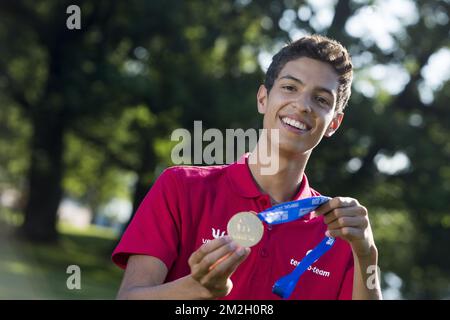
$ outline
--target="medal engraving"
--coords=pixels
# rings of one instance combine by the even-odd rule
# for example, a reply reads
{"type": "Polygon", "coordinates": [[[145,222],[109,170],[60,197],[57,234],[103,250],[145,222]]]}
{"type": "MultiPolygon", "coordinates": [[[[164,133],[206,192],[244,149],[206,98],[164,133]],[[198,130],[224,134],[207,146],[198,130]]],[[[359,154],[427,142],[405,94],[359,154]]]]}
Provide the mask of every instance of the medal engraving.
{"type": "Polygon", "coordinates": [[[229,236],[239,245],[246,247],[251,247],[257,244],[261,239],[263,234],[264,228],[261,220],[257,216],[255,212],[241,212],[234,215],[229,221],[227,227],[227,231],[229,236]]]}

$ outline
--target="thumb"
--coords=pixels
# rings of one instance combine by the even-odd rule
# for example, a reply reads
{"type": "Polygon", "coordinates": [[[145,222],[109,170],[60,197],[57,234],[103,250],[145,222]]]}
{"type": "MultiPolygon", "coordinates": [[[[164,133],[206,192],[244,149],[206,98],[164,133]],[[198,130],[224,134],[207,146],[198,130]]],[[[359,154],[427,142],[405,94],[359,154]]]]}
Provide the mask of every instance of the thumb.
{"type": "Polygon", "coordinates": [[[331,200],[327,202],[316,208],[316,209],[313,213],[314,216],[317,217],[321,215],[323,215],[333,210],[334,209],[333,204],[334,206],[334,199],[331,199],[331,200]]]}

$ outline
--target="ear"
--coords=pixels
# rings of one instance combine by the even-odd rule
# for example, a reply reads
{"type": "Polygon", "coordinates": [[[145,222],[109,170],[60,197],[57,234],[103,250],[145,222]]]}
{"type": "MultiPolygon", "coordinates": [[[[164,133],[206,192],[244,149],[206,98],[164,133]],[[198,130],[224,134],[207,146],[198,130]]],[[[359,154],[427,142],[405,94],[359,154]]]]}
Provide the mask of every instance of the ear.
{"type": "Polygon", "coordinates": [[[266,87],[264,85],[260,85],[259,89],[257,93],[257,102],[258,112],[261,114],[265,114],[267,110],[267,103],[268,95],[266,87]]]}
{"type": "Polygon", "coordinates": [[[336,112],[331,122],[326,131],[325,136],[327,137],[331,137],[337,130],[340,126],[344,117],[344,113],[342,112],[336,112]]]}

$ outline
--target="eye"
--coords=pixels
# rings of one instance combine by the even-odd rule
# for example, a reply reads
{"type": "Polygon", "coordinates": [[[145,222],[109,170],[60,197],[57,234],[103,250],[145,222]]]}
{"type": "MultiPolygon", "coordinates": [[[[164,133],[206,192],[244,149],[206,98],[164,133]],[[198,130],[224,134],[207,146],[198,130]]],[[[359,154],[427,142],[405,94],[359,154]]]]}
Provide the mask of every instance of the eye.
{"type": "Polygon", "coordinates": [[[320,105],[328,107],[330,106],[330,102],[329,104],[328,100],[321,96],[317,96],[316,99],[316,100],[320,105]]]}
{"type": "Polygon", "coordinates": [[[282,86],[283,89],[289,92],[293,92],[297,89],[293,86],[289,85],[286,85],[282,86]]]}

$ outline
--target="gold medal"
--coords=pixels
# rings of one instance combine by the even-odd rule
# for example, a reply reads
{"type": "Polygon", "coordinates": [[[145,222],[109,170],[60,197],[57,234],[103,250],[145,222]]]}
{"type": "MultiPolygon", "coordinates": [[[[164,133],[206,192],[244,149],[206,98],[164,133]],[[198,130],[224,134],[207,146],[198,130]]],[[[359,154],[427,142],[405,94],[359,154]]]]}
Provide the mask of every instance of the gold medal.
{"type": "Polygon", "coordinates": [[[257,216],[255,212],[249,211],[251,212],[240,212],[234,215],[229,221],[227,227],[227,231],[229,236],[239,245],[245,247],[251,247],[257,244],[261,239],[263,234],[264,228],[261,220],[257,216]]]}

